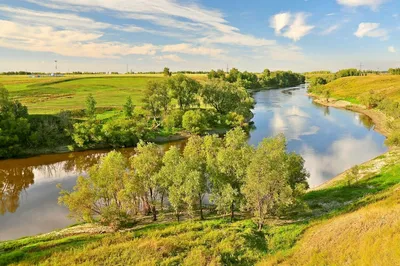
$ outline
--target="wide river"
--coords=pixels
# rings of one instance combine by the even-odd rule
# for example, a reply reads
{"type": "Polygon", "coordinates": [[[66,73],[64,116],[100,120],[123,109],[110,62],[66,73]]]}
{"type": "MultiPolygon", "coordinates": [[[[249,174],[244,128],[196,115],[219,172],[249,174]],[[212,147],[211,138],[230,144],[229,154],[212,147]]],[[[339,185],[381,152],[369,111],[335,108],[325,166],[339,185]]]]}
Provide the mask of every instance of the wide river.
{"type": "MultiPolygon", "coordinates": [[[[256,101],[253,120],[256,128],[252,131],[249,140],[251,144],[257,145],[263,138],[273,136],[280,133],[284,133],[288,141],[288,150],[297,152],[305,158],[305,165],[311,175],[309,182],[312,188],[321,184],[354,165],[367,161],[387,151],[384,143],[385,137],[374,131],[374,126],[371,120],[363,115],[349,111],[326,107],[314,103],[306,94],[305,85],[297,88],[262,91],[253,94],[256,101]]],[[[67,217],[68,209],[57,204],[59,190],[55,187],[60,182],[64,188],[72,189],[79,174],[84,173],[86,169],[98,161],[107,151],[98,151],[91,151],[39,156],[25,159],[17,159],[0,161],[0,241],[46,232],[65,227],[75,222],[67,217]]],[[[162,145],[166,149],[172,145],[184,145],[184,141],[162,145]]],[[[123,149],[124,153],[132,153],[134,149],[123,149]]]]}

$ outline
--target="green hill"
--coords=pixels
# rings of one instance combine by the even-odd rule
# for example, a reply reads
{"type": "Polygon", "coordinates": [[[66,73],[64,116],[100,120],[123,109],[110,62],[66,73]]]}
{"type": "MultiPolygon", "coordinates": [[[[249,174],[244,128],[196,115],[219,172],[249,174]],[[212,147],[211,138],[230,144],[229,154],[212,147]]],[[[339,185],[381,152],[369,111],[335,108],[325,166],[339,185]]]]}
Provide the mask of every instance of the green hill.
{"type": "Polygon", "coordinates": [[[371,75],[367,76],[357,76],[341,78],[333,81],[324,86],[331,91],[331,96],[338,99],[347,100],[353,102],[359,102],[363,95],[367,94],[372,91],[384,97],[394,101],[400,102],[400,75],[371,75]]]}
{"type": "Polygon", "coordinates": [[[194,221],[155,223],[144,223],[113,233],[111,228],[94,225],[80,225],[44,235],[0,243],[0,266],[13,263],[21,265],[158,265],[253,265],[257,263],[267,265],[393,265],[400,260],[400,254],[397,245],[400,239],[400,195],[399,191],[400,173],[400,150],[394,150],[361,166],[358,182],[348,186],[343,174],[327,185],[306,193],[304,198],[309,210],[277,220],[271,220],[270,225],[265,227],[262,232],[258,232],[255,224],[243,214],[242,218],[232,223],[228,219],[209,215],[206,221],[194,221]]]}

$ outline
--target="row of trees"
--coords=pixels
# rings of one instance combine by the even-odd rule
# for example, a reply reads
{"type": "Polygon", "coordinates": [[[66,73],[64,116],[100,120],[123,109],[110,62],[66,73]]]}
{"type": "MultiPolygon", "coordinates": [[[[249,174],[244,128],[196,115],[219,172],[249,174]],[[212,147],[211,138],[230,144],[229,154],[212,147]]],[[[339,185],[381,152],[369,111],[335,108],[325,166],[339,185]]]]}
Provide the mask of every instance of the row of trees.
{"type": "Polygon", "coordinates": [[[400,75],[400,68],[391,68],[387,71],[392,75],[400,75]]]}
{"type": "Polygon", "coordinates": [[[237,83],[241,86],[247,89],[268,88],[279,88],[295,86],[305,83],[305,78],[303,75],[291,72],[292,71],[279,71],[271,72],[270,70],[266,69],[259,75],[245,71],[241,73],[237,68],[232,68],[227,75],[223,70],[211,70],[208,74],[208,79],[212,80],[216,79],[225,80],[231,83],[237,83]]]}
{"type": "Polygon", "coordinates": [[[105,223],[119,225],[133,220],[139,216],[152,214],[153,220],[158,220],[158,213],[166,208],[173,210],[178,221],[185,212],[191,219],[198,215],[202,220],[204,216],[203,210],[204,198],[207,194],[211,202],[219,213],[230,215],[232,220],[236,210],[250,211],[261,230],[267,219],[281,214],[283,210],[297,203],[298,196],[308,187],[307,180],[308,174],[304,168],[304,161],[298,154],[286,152],[286,142],[283,135],[263,140],[256,149],[247,143],[247,135],[242,129],[236,128],[228,133],[224,139],[214,135],[205,137],[191,136],[182,152],[176,147],[172,147],[164,154],[156,144],[140,142],[133,156],[128,159],[118,152],[114,151],[110,153],[90,169],[87,177],[79,177],[73,191],[62,190],[59,202],[69,208],[71,216],[88,221],[98,218],[105,223]]]}

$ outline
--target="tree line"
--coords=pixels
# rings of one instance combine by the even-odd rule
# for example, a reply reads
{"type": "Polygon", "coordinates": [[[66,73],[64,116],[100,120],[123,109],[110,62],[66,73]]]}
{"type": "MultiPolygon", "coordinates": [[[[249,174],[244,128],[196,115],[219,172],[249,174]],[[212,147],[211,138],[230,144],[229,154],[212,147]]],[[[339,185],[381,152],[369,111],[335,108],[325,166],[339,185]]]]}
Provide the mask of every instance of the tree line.
{"type": "Polygon", "coordinates": [[[400,68],[391,68],[387,71],[392,75],[400,75],[400,68]]]}
{"type": "Polygon", "coordinates": [[[260,230],[269,218],[281,215],[284,211],[298,203],[299,196],[308,188],[307,179],[309,175],[304,168],[304,160],[298,154],[286,152],[286,141],[283,135],[265,139],[256,148],[247,143],[247,135],[243,129],[235,128],[227,133],[223,139],[215,135],[199,136],[192,136],[182,151],[174,146],[164,153],[153,143],[140,142],[135,150],[135,154],[128,159],[116,151],[112,151],[88,171],[87,177],[80,176],[73,191],[61,190],[59,202],[69,208],[71,216],[81,220],[92,221],[99,219],[102,223],[118,226],[131,222],[143,215],[151,215],[154,221],[158,219],[158,214],[162,211],[172,211],[178,222],[184,214],[192,219],[196,217],[204,219],[204,198],[207,194],[217,213],[228,215],[233,219],[236,211],[242,210],[251,213],[260,230]]]}
{"type": "Polygon", "coordinates": [[[248,90],[254,89],[265,88],[279,88],[297,86],[304,83],[305,79],[304,75],[303,75],[289,71],[279,71],[271,72],[270,70],[266,69],[259,75],[247,71],[241,72],[236,68],[232,68],[229,73],[226,73],[222,70],[211,70],[208,74],[208,79],[212,80],[217,79],[223,80],[227,81],[231,83],[236,83],[248,90]]]}
{"type": "Polygon", "coordinates": [[[115,147],[134,146],[141,139],[150,139],[154,137],[155,132],[171,135],[183,130],[193,134],[202,134],[207,130],[215,128],[231,128],[239,126],[244,128],[248,128],[248,122],[252,115],[251,110],[255,102],[250,94],[243,88],[235,84],[220,80],[213,80],[203,85],[191,78],[182,74],[178,74],[162,80],[149,81],[143,93],[143,108],[136,108],[133,104],[132,100],[129,96],[123,108],[124,115],[116,119],[98,121],[96,113],[96,99],[90,94],[86,101],[86,121],[74,123],[71,135],[75,145],[79,148],[90,148],[101,144],[115,147]]]}

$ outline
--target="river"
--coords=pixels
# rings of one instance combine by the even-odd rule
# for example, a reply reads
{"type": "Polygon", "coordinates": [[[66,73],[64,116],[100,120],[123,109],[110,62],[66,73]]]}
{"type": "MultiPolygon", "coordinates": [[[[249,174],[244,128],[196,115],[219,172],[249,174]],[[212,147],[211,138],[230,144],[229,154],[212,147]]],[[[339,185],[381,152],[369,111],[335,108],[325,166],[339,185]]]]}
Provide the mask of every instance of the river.
{"type": "MultiPolygon", "coordinates": [[[[385,137],[373,130],[375,125],[367,116],[349,111],[322,106],[314,103],[306,94],[305,85],[294,88],[262,91],[254,93],[256,103],[253,120],[255,127],[251,132],[249,140],[251,144],[256,145],[264,138],[284,133],[288,141],[288,150],[301,154],[305,160],[305,165],[310,174],[309,182],[311,187],[317,186],[327,181],[352,166],[369,160],[387,151],[387,147],[384,144],[385,137]]],[[[57,229],[65,227],[75,222],[67,217],[68,209],[57,204],[59,190],[55,186],[60,183],[65,189],[72,189],[78,175],[82,173],[108,152],[107,150],[90,151],[38,156],[25,159],[15,159],[0,161],[0,241],[48,232],[57,229]]],[[[172,145],[184,145],[183,141],[163,145],[163,149],[167,149],[172,145]]],[[[121,150],[128,154],[133,152],[133,148],[121,150]]]]}

